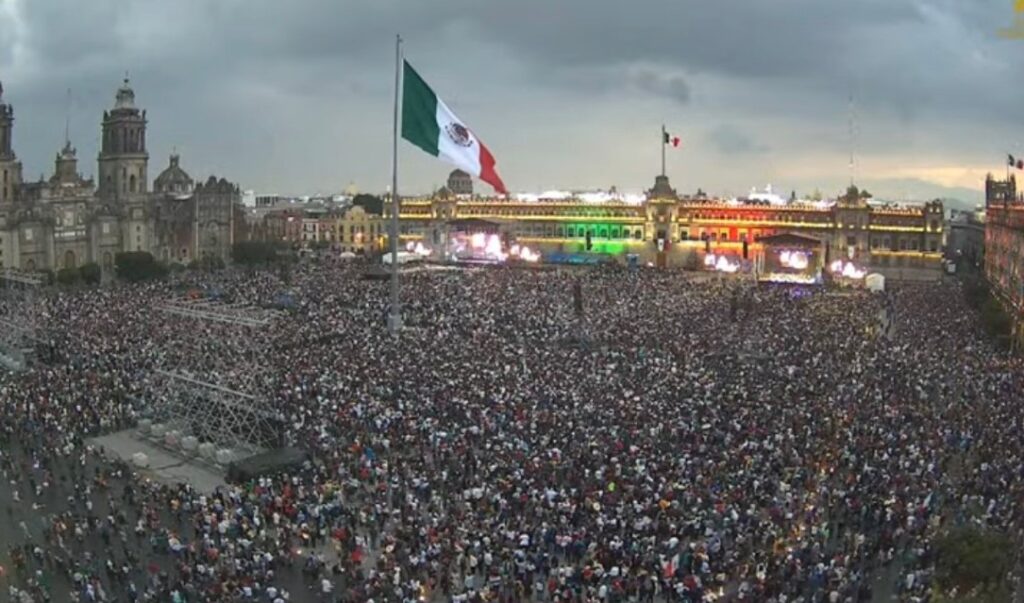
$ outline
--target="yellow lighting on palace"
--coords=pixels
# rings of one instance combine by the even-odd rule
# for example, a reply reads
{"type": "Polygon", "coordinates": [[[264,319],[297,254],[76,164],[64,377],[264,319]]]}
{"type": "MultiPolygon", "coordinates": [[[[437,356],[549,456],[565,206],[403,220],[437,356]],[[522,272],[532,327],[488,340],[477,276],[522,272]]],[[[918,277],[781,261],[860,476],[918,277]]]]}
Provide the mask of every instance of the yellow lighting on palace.
{"type": "Polygon", "coordinates": [[[895,226],[897,225],[879,225],[873,224],[869,226],[869,230],[893,231],[904,232],[925,232],[925,228],[923,227],[895,226]]]}
{"type": "MultiPolygon", "coordinates": [[[[517,236],[516,239],[523,242],[544,243],[577,243],[583,241],[584,237],[567,238],[565,237],[531,237],[517,236]]],[[[642,245],[651,242],[649,241],[630,239],[612,239],[594,238],[593,243],[602,243],[606,242],[619,244],[636,245],[642,245]]]]}

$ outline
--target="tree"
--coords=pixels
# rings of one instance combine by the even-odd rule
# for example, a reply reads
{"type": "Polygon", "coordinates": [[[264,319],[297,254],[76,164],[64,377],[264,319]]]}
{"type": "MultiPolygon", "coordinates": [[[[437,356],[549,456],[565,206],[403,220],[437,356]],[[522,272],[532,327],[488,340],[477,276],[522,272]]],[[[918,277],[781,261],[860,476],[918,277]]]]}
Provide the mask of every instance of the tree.
{"type": "Polygon", "coordinates": [[[78,282],[80,278],[79,270],[75,268],[65,268],[59,270],[56,275],[57,282],[62,285],[69,286],[78,282]]]}
{"type": "Polygon", "coordinates": [[[42,280],[44,284],[48,286],[54,284],[55,280],[55,275],[53,271],[49,269],[44,269],[39,271],[39,275],[42,280]]]}
{"type": "Polygon", "coordinates": [[[981,316],[982,322],[988,332],[995,337],[1004,337],[1010,334],[1012,327],[1012,321],[1009,315],[1005,311],[1000,303],[997,299],[990,297],[981,308],[981,316]]]}
{"type": "Polygon", "coordinates": [[[102,275],[102,270],[98,263],[93,262],[83,264],[79,270],[79,272],[82,279],[86,284],[97,284],[101,281],[102,275]]]}
{"type": "Polygon", "coordinates": [[[797,198],[796,195],[795,190],[793,190],[791,191],[790,200],[791,202],[795,202],[797,198]]]}
{"type": "Polygon", "coordinates": [[[166,265],[156,262],[151,253],[139,251],[135,252],[123,252],[115,255],[115,270],[118,278],[131,282],[135,282],[163,278],[169,271],[166,265]]]}
{"type": "Polygon", "coordinates": [[[367,214],[383,215],[384,201],[378,196],[363,193],[365,194],[357,194],[352,201],[353,206],[357,206],[362,207],[367,214]]]}
{"type": "Polygon", "coordinates": [[[211,271],[223,269],[225,266],[223,259],[218,256],[205,256],[198,261],[198,267],[204,270],[211,271]]]}
{"type": "Polygon", "coordinates": [[[1011,537],[999,532],[970,526],[965,526],[948,531],[937,539],[935,545],[936,560],[935,581],[937,600],[986,603],[1009,600],[1010,585],[1008,577],[1013,567],[1015,551],[1011,537]]]}
{"type": "Polygon", "coordinates": [[[231,254],[234,262],[241,264],[253,265],[270,263],[278,260],[278,247],[275,243],[262,241],[245,241],[234,244],[231,254]]]}

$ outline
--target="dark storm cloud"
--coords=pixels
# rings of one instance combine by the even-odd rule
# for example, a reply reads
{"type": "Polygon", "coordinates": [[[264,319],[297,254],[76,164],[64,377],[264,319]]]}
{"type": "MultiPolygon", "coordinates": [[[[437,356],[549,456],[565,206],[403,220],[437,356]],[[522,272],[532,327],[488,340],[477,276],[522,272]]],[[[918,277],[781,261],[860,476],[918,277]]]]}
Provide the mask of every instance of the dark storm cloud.
{"type": "Polygon", "coordinates": [[[756,142],[752,137],[733,126],[728,124],[723,124],[712,129],[706,136],[706,142],[723,155],[760,154],[766,153],[770,150],[768,146],[756,142]]]}
{"type": "MultiPolygon", "coordinates": [[[[722,125],[703,134],[713,150],[774,155],[794,152],[778,139],[799,130],[792,138],[842,151],[846,98],[853,93],[863,122],[897,120],[903,128],[863,143],[892,153],[894,146],[930,143],[954,124],[976,125],[978,136],[956,136],[960,156],[977,158],[991,142],[983,134],[1002,130],[1024,99],[1024,92],[1011,85],[1024,67],[1024,44],[996,40],[995,31],[1013,20],[1008,0],[851,0],[846,2],[814,0],[639,0],[633,3],[598,0],[450,0],[298,1],[242,0],[122,1],[0,0],[0,75],[19,113],[18,150],[31,174],[47,166],[63,132],[67,87],[75,90],[71,129],[86,157],[94,156],[99,117],[127,69],[141,101],[150,111],[153,154],[184,146],[193,166],[226,171],[244,184],[288,190],[335,190],[351,179],[381,185],[386,181],[392,35],[398,30],[406,34],[411,58],[456,108],[509,152],[500,161],[521,170],[520,180],[553,173],[552,160],[568,155],[556,143],[594,125],[578,119],[600,119],[609,139],[636,129],[639,111],[665,114],[655,103],[660,99],[682,120],[690,114],[722,125]],[[770,117],[777,121],[774,132],[765,124],[749,137],[730,124],[770,117]],[[543,133],[544,149],[529,142],[543,133]]],[[[608,156],[580,154],[557,173],[568,181],[588,180],[587,173],[634,173],[624,166],[595,164],[608,156]]],[[[437,181],[433,173],[416,175],[420,184],[437,181]]]]}
{"type": "Polygon", "coordinates": [[[643,91],[659,95],[683,104],[690,102],[690,86],[682,76],[662,73],[648,68],[640,69],[630,77],[631,82],[643,91]]]}

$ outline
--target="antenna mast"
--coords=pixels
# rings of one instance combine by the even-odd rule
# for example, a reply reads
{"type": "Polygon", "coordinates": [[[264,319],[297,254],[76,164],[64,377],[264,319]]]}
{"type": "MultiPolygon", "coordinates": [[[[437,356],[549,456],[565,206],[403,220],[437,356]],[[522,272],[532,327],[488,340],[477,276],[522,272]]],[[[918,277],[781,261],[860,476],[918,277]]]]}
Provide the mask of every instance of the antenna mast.
{"type": "Polygon", "coordinates": [[[857,117],[855,109],[853,92],[849,94],[848,107],[848,120],[849,154],[849,171],[850,185],[853,186],[855,179],[855,145],[857,125],[856,122],[857,117]]]}
{"type": "Polygon", "coordinates": [[[72,93],[71,88],[67,88],[67,93],[66,119],[65,126],[65,148],[70,146],[69,130],[70,116],[72,101],[72,93]]]}

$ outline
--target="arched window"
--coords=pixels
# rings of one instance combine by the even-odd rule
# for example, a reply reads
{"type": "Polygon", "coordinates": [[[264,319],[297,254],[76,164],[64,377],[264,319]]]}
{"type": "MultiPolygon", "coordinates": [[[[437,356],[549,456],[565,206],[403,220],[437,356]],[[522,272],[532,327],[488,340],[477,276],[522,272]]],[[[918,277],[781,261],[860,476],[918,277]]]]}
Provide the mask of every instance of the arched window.
{"type": "Polygon", "coordinates": [[[136,175],[132,174],[129,181],[130,182],[129,187],[129,189],[131,193],[135,193],[137,184],[136,175]]]}
{"type": "Polygon", "coordinates": [[[69,250],[65,252],[64,264],[65,269],[72,269],[76,268],[76,259],[74,251],[69,250]]]}

